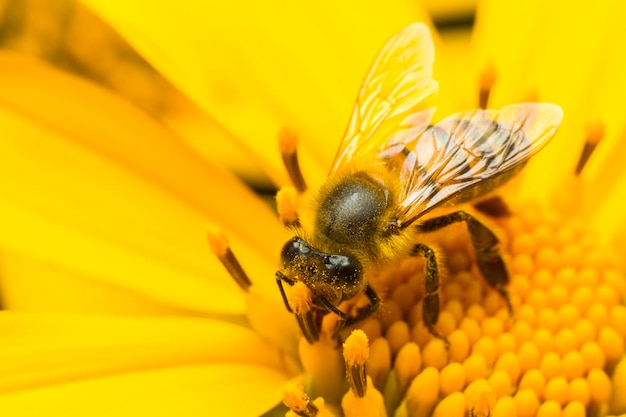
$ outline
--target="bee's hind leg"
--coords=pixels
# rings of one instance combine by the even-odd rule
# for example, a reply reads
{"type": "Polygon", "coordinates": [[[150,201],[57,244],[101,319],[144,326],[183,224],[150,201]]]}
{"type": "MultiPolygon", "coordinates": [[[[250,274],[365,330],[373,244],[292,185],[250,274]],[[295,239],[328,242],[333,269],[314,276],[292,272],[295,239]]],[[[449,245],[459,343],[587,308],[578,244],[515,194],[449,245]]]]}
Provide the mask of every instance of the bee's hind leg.
{"type": "Polygon", "coordinates": [[[499,240],[493,232],[486,226],[470,214],[464,211],[459,211],[424,221],[417,226],[418,230],[425,233],[435,231],[450,224],[462,221],[466,223],[476,255],[476,259],[477,265],[483,276],[490,286],[501,294],[505,301],[510,315],[512,315],[513,311],[509,296],[505,287],[509,282],[509,276],[501,256],[498,249],[499,240]]]}
{"type": "Polygon", "coordinates": [[[423,320],[430,333],[434,336],[444,341],[447,347],[449,347],[449,341],[435,329],[438,319],[440,311],[439,287],[440,283],[440,276],[435,251],[429,247],[423,244],[416,244],[411,252],[411,256],[422,256],[426,259],[425,270],[425,295],[423,301],[423,320]]]}

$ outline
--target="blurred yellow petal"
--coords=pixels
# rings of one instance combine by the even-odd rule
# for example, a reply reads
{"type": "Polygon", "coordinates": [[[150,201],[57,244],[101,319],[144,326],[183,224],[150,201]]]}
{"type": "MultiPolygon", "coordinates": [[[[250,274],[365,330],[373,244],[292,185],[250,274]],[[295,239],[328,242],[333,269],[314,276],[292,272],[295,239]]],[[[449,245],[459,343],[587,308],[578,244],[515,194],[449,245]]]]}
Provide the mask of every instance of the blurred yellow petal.
{"type": "MultiPolygon", "coordinates": [[[[127,314],[192,315],[198,313],[182,303],[177,305],[153,298],[146,294],[121,285],[117,286],[95,277],[83,274],[50,261],[45,261],[39,257],[29,256],[15,251],[3,250],[0,260],[0,281],[2,285],[2,304],[5,309],[14,310],[25,310],[39,312],[49,312],[99,314],[127,314]]],[[[232,299],[225,311],[240,312],[242,308],[240,299],[224,287],[222,295],[219,288],[209,288],[222,299],[232,299]]],[[[216,302],[208,303],[214,308],[220,307],[216,302]]]]}
{"type": "Polygon", "coordinates": [[[250,416],[259,415],[271,408],[278,402],[286,379],[280,372],[260,366],[223,364],[211,364],[159,369],[85,380],[38,389],[21,391],[0,396],[0,409],[4,415],[15,417],[42,415],[49,416],[64,416],[77,415],[87,417],[118,416],[142,416],[159,417],[183,416],[188,417],[214,415],[250,416]]]}
{"type": "Polygon", "coordinates": [[[436,78],[439,83],[439,94],[437,102],[437,118],[443,118],[457,112],[463,111],[477,107],[478,99],[478,77],[471,68],[472,56],[470,33],[470,28],[448,29],[441,34],[442,42],[436,48],[435,66],[438,71],[436,78]]]}
{"type": "Polygon", "coordinates": [[[582,7],[573,7],[567,1],[514,3],[486,0],[479,3],[477,22],[474,39],[476,45],[475,72],[490,64],[494,65],[497,79],[492,95],[491,104],[495,107],[530,98],[559,104],[564,110],[564,120],[556,139],[531,162],[535,169],[528,170],[521,192],[528,196],[545,197],[573,171],[590,123],[599,121],[609,126],[609,136],[615,137],[624,117],[615,105],[615,97],[623,97],[623,78],[619,69],[624,65],[623,45],[620,18],[626,11],[624,3],[616,1],[603,1],[582,7]],[[611,106],[613,110],[603,111],[611,106]],[[607,96],[614,99],[605,100],[607,96]]]}
{"type": "MultiPolygon", "coordinates": [[[[151,185],[160,189],[192,210],[256,244],[258,250],[267,249],[279,224],[269,207],[261,201],[227,171],[218,169],[202,159],[162,125],[143,112],[111,93],[90,83],[56,70],[36,60],[3,53],[0,57],[0,103],[60,134],[124,167],[151,185]]],[[[156,204],[150,210],[161,210],[156,204]]]]}
{"type": "Polygon", "coordinates": [[[192,103],[165,78],[152,67],[113,29],[88,7],[73,0],[56,0],[52,2],[36,0],[5,1],[5,7],[0,9],[0,15],[4,25],[12,29],[0,34],[0,45],[4,48],[40,58],[58,68],[106,87],[171,127],[203,157],[219,164],[228,166],[253,183],[267,187],[267,182],[259,168],[263,162],[251,157],[251,153],[242,148],[231,133],[192,103]]]}
{"type": "MultiPolygon", "coordinates": [[[[12,113],[0,110],[0,119],[4,129],[4,139],[0,144],[0,195],[0,222],[3,230],[0,240],[5,247],[67,267],[83,275],[146,294],[150,298],[201,311],[241,311],[242,305],[236,288],[220,264],[211,254],[205,240],[205,218],[187,205],[108,160],[49,131],[36,126],[12,113]]],[[[272,263],[247,245],[238,245],[239,240],[233,239],[235,245],[248,260],[248,266],[262,278],[273,275],[272,263]]],[[[276,238],[276,232],[266,238],[276,238]]]]}
{"type": "Polygon", "coordinates": [[[410,22],[428,18],[416,3],[400,0],[385,3],[384,8],[376,1],[327,2],[317,3],[312,7],[299,3],[276,1],[270,3],[186,1],[184,8],[175,3],[91,1],[85,1],[123,34],[149,61],[190,97],[271,164],[270,176],[276,183],[284,184],[286,180],[276,145],[276,137],[280,128],[286,125],[298,131],[302,137],[302,161],[307,178],[319,181],[323,178],[346,124],[361,81],[375,53],[391,34],[410,22]],[[163,30],[164,27],[179,27],[185,30],[163,30]]]}
{"type": "Polygon", "coordinates": [[[256,364],[282,371],[283,362],[279,351],[259,338],[255,333],[243,326],[215,320],[188,318],[126,317],[122,318],[87,316],[25,313],[2,311],[0,315],[0,392],[7,392],[81,380],[167,367],[207,364],[256,364]]]}

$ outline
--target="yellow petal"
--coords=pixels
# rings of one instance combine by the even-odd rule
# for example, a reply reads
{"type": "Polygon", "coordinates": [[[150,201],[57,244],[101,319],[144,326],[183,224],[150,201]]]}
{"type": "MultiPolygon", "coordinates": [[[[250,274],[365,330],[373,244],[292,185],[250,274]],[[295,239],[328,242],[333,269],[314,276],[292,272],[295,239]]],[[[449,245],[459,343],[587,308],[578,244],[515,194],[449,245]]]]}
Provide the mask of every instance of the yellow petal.
{"type": "Polygon", "coordinates": [[[256,184],[267,186],[267,182],[256,164],[251,161],[249,152],[243,152],[233,135],[201,111],[132,49],[130,45],[105,22],[90,9],[74,0],[65,0],[51,3],[35,1],[22,2],[15,7],[11,6],[2,9],[4,26],[14,28],[1,39],[3,48],[39,57],[56,67],[93,81],[110,89],[120,96],[169,125],[205,158],[230,167],[256,184]]]}
{"type": "MultiPolygon", "coordinates": [[[[0,244],[9,249],[62,266],[99,281],[145,294],[150,298],[188,309],[204,311],[241,311],[243,305],[233,284],[224,269],[210,252],[205,240],[205,218],[187,205],[108,160],[68,141],[9,112],[0,111],[0,119],[4,128],[4,138],[0,145],[0,195],[0,222],[3,232],[0,236],[0,244]]],[[[234,239],[233,245],[248,262],[244,265],[254,273],[252,280],[262,280],[273,275],[272,263],[240,239],[234,239]]],[[[219,197],[235,199],[239,196],[233,192],[219,197]]],[[[266,239],[275,239],[279,234],[273,231],[266,239]]],[[[208,182],[220,182],[214,178],[208,182]]]]}
{"type": "MultiPolygon", "coordinates": [[[[184,303],[173,303],[150,296],[149,292],[143,292],[131,289],[123,284],[113,285],[105,280],[99,280],[95,277],[77,272],[56,263],[9,250],[4,250],[1,257],[0,272],[2,287],[2,304],[5,309],[41,312],[53,312],[70,313],[144,315],[148,314],[169,315],[191,315],[199,313],[184,303]]],[[[241,312],[240,294],[233,294],[232,288],[209,287],[204,290],[211,293],[210,300],[206,300],[205,304],[213,309],[225,311],[241,312]],[[222,308],[213,300],[229,300],[222,308]]]]}
{"type": "Polygon", "coordinates": [[[412,21],[425,20],[425,14],[416,4],[402,0],[387,2],[383,8],[377,1],[317,2],[314,7],[304,4],[277,0],[269,3],[213,2],[187,2],[184,8],[175,3],[133,2],[88,0],[88,4],[108,21],[157,68],[203,108],[270,163],[274,171],[269,174],[274,181],[285,184],[285,175],[275,146],[277,131],[286,124],[302,135],[302,161],[307,178],[322,180],[344,130],[361,81],[376,52],[393,33],[412,21]]]}
{"type": "Polygon", "coordinates": [[[159,369],[86,380],[33,390],[21,391],[0,396],[0,409],[4,415],[15,417],[39,415],[64,417],[69,415],[92,416],[148,416],[153,417],[225,415],[242,416],[259,415],[270,409],[277,403],[287,379],[280,373],[262,366],[233,364],[211,364],[159,369]]]}
{"type": "Polygon", "coordinates": [[[478,80],[476,74],[471,70],[472,56],[470,29],[462,28],[461,29],[447,30],[441,33],[442,42],[436,45],[435,70],[435,77],[439,83],[439,96],[437,102],[437,118],[444,118],[454,113],[478,107],[478,80]]]}
{"type": "MultiPolygon", "coordinates": [[[[613,47],[621,42],[611,38],[619,37],[619,17],[625,12],[623,3],[615,1],[606,1],[584,7],[572,8],[570,2],[560,1],[547,3],[535,1],[520,3],[485,1],[480,3],[475,34],[477,60],[475,68],[479,69],[490,63],[495,67],[497,79],[492,95],[492,105],[497,107],[509,102],[522,101],[535,96],[541,101],[553,102],[563,107],[564,120],[559,132],[550,145],[532,160],[533,170],[529,170],[525,184],[533,185],[519,188],[525,196],[544,197],[569,175],[573,172],[585,135],[588,124],[599,119],[604,122],[607,116],[613,119],[609,123],[614,125],[616,111],[603,114],[601,109],[592,110],[598,97],[604,97],[598,90],[608,74],[618,74],[612,67],[612,61],[624,61],[623,49],[613,47]]],[[[609,93],[614,97],[623,97],[619,89],[614,93],[609,93]]]]}
{"type": "Polygon", "coordinates": [[[208,319],[151,317],[144,318],[130,317],[80,316],[26,313],[3,311],[0,315],[0,391],[5,392],[38,388],[49,385],[160,368],[191,365],[236,363],[261,365],[281,371],[283,361],[277,349],[264,342],[254,332],[239,325],[208,319]]]}
{"type": "MultiPolygon", "coordinates": [[[[195,214],[218,223],[225,229],[244,237],[259,250],[271,255],[271,243],[280,243],[275,233],[280,224],[270,209],[232,175],[209,164],[166,128],[148,115],[116,96],[90,83],[56,70],[36,60],[3,53],[0,57],[0,103],[13,109],[33,122],[41,123],[53,133],[75,142],[97,154],[109,164],[120,166],[138,177],[134,182],[146,181],[195,214]]],[[[52,153],[47,163],[52,166],[41,166],[41,170],[48,169],[48,176],[62,168],[86,170],[80,176],[85,178],[84,186],[89,185],[88,162],[54,161],[52,153]]],[[[93,193],[108,191],[115,195],[116,188],[120,188],[119,196],[123,196],[124,182],[92,183],[93,193]]],[[[47,159],[43,151],[26,154],[34,159],[30,164],[41,163],[37,159],[47,159]]],[[[162,207],[145,202],[144,217],[162,207]]],[[[36,132],[30,131],[31,149],[38,149],[36,132]]],[[[177,223],[180,214],[170,220],[177,223]]],[[[35,171],[31,176],[42,176],[35,171]]]]}

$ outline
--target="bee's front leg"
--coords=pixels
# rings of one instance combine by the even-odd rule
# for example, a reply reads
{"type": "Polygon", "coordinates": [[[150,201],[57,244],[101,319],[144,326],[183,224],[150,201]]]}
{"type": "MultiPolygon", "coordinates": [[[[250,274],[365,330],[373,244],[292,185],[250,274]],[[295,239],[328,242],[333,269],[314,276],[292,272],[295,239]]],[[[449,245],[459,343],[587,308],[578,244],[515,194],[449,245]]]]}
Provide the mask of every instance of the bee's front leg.
{"type": "Polygon", "coordinates": [[[333,333],[333,338],[337,339],[341,331],[346,327],[351,326],[368,318],[378,310],[381,300],[375,291],[368,285],[366,285],[364,292],[369,301],[367,305],[361,307],[357,310],[357,314],[353,316],[349,316],[344,313],[340,314],[333,310],[340,318],[333,333]]]}
{"type": "Polygon", "coordinates": [[[283,281],[287,282],[290,286],[294,286],[294,281],[289,278],[279,271],[277,271],[276,274],[276,281],[280,291],[282,298],[284,302],[285,306],[289,313],[293,313],[293,311],[289,303],[282,283],[283,281]]]}

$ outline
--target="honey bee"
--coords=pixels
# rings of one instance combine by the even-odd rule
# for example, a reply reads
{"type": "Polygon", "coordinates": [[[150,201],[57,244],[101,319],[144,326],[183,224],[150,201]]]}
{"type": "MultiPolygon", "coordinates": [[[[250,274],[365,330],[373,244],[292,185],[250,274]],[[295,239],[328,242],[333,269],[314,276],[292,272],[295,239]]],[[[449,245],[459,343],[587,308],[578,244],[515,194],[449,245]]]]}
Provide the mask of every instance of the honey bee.
{"type": "Polygon", "coordinates": [[[313,197],[313,216],[308,225],[295,222],[291,227],[295,235],[282,246],[280,268],[276,273],[276,280],[287,309],[295,314],[305,337],[311,343],[319,339],[321,317],[329,313],[339,315],[338,328],[355,324],[376,312],[382,300],[366,279],[370,271],[382,268],[405,257],[420,256],[425,258],[423,313],[424,324],[432,334],[443,339],[435,329],[440,310],[439,299],[440,274],[434,249],[418,242],[419,234],[432,232],[457,222],[466,222],[476,255],[477,265],[489,285],[502,295],[511,309],[506,289],[508,274],[497,247],[498,239],[494,233],[470,213],[459,209],[424,221],[423,217],[434,209],[473,201],[485,195],[517,173],[529,158],[543,147],[554,135],[562,119],[561,107],[551,104],[529,103],[509,105],[499,110],[472,110],[454,114],[431,126],[434,109],[431,104],[439,85],[432,78],[434,50],[429,29],[424,24],[414,23],[392,37],[377,56],[362,85],[347,129],[325,182],[313,197]],[[310,292],[310,310],[305,313],[294,311],[287,298],[284,283],[290,286],[303,282],[310,292]],[[339,304],[363,293],[369,302],[352,314],[339,310],[339,304]]]}

